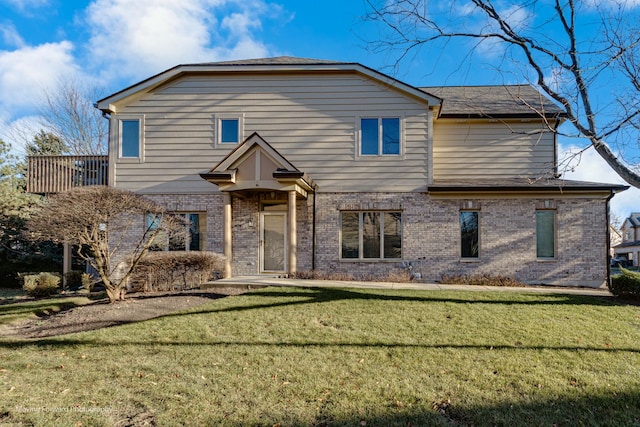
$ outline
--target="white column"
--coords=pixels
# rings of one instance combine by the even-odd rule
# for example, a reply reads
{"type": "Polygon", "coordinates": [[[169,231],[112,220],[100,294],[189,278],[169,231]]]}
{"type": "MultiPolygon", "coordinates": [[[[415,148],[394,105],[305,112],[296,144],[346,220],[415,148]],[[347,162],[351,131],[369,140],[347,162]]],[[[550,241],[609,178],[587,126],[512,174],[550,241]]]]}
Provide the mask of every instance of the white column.
{"type": "Polygon", "coordinates": [[[232,261],[232,207],[231,194],[227,192],[224,195],[224,209],[223,220],[224,224],[223,226],[224,230],[223,237],[223,251],[225,258],[224,278],[229,278],[232,274],[232,267],[231,269],[232,261]]]}
{"type": "Polygon", "coordinates": [[[288,240],[288,274],[292,274],[296,272],[297,254],[297,232],[296,209],[296,191],[288,191],[288,224],[287,228],[288,240]]]}

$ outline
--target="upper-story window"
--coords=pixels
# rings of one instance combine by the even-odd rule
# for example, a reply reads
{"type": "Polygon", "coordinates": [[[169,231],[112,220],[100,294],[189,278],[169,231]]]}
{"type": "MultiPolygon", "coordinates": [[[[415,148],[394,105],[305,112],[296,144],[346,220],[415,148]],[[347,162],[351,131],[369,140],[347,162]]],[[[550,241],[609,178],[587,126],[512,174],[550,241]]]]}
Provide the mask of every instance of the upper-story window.
{"type": "Polygon", "coordinates": [[[137,116],[123,116],[119,118],[118,128],[119,134],[119,157],[121,158],[142,159],[143,142],[143,117],[137,116]]]}
{"type": "Polygon", "coordinates": [[[217,131],[216,144],[237,144],[243,141],[243,117],[240,115],[218,114],[216,117],[216,129],[217,131]]]}
{"type": "Polygon", "coordinates": [[[401,120],[397,117],[382,117],[368,118],[360,118],[360,155],[364,156],[389,155],[400,155],[401,151],[401,120]]]}

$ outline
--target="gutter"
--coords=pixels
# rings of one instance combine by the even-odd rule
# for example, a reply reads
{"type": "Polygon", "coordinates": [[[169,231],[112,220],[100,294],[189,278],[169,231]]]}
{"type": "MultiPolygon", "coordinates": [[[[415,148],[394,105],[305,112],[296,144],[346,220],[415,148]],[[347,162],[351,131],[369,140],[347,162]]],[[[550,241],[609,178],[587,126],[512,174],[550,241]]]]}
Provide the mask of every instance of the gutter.
{"type": "Polygon", "coordinates": [[[317,187],[314,186],[314,191],[312,194],[313,196],[312,229],[312,271],[315,271],[316,267],[316,207],[317,187]]]}
{"type": "Polygon", "coordinates": [[[611,233],[609,225],[610,223],[610,200],[614,197],[615,193],[613,190],[607,198],[606,201],[606,249],[607,247],[606,256],[606,278],[607,288],[611,291],[611,274],[610,255],[609,250],[610,252],[610,235],[611,233]]]}
{"type": "Polygon", "coordinates": [[[566,191],[588,192],[595,191],[607,191],[615,193],[617,191],[623,191],[629,188],[628,186],[618,185],[607,185],[577,186],[569,184],[560,186],[549,185],[545,186],[541,186],[531,185],[527,186],[517,185],[506,185],[502,186],[490,185],[460,185],[453,184],[449,185],[441,185],[429,186],[426,190],[430,193],[470,192],[495,192],[502,193],[506,191],[519,192],[555,192],[562,193],[566,191]]]}

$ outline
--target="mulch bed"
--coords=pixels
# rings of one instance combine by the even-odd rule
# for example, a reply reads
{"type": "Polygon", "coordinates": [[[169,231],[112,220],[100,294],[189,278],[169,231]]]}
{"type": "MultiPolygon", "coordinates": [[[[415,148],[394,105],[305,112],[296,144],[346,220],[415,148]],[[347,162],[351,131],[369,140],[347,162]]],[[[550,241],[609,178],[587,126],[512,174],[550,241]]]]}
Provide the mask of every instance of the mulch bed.
{"type": "Polygon", "coordinates": [[[212,289],[202,290],[192,290],[184,291],[128,294],[124,301],[110,304],[106,298],[86,305],[76,307],[53,314],[18,322],[4,327],[0,334],[4,336],[19,339],[39,339],[98,329],[151,319],[204,304],[212,300],[228,296],[241,294],[249,290],[242,287],[217,287],[212,289]]]}

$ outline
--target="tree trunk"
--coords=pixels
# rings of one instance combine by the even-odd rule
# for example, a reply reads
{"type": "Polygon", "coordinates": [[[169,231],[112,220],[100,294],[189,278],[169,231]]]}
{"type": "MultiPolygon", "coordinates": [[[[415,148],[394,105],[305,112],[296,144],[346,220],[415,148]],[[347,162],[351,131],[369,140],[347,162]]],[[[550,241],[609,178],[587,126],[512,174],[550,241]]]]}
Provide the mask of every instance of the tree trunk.
{"type": "Polygon", "coordinates": [[[126,291],[123,286],[120,286],[116,287],[107,287],[106,291],[108,296],[109,300],[110,303],[114,303],[118,301],[123,301],[125,298],[126,291]]]}

